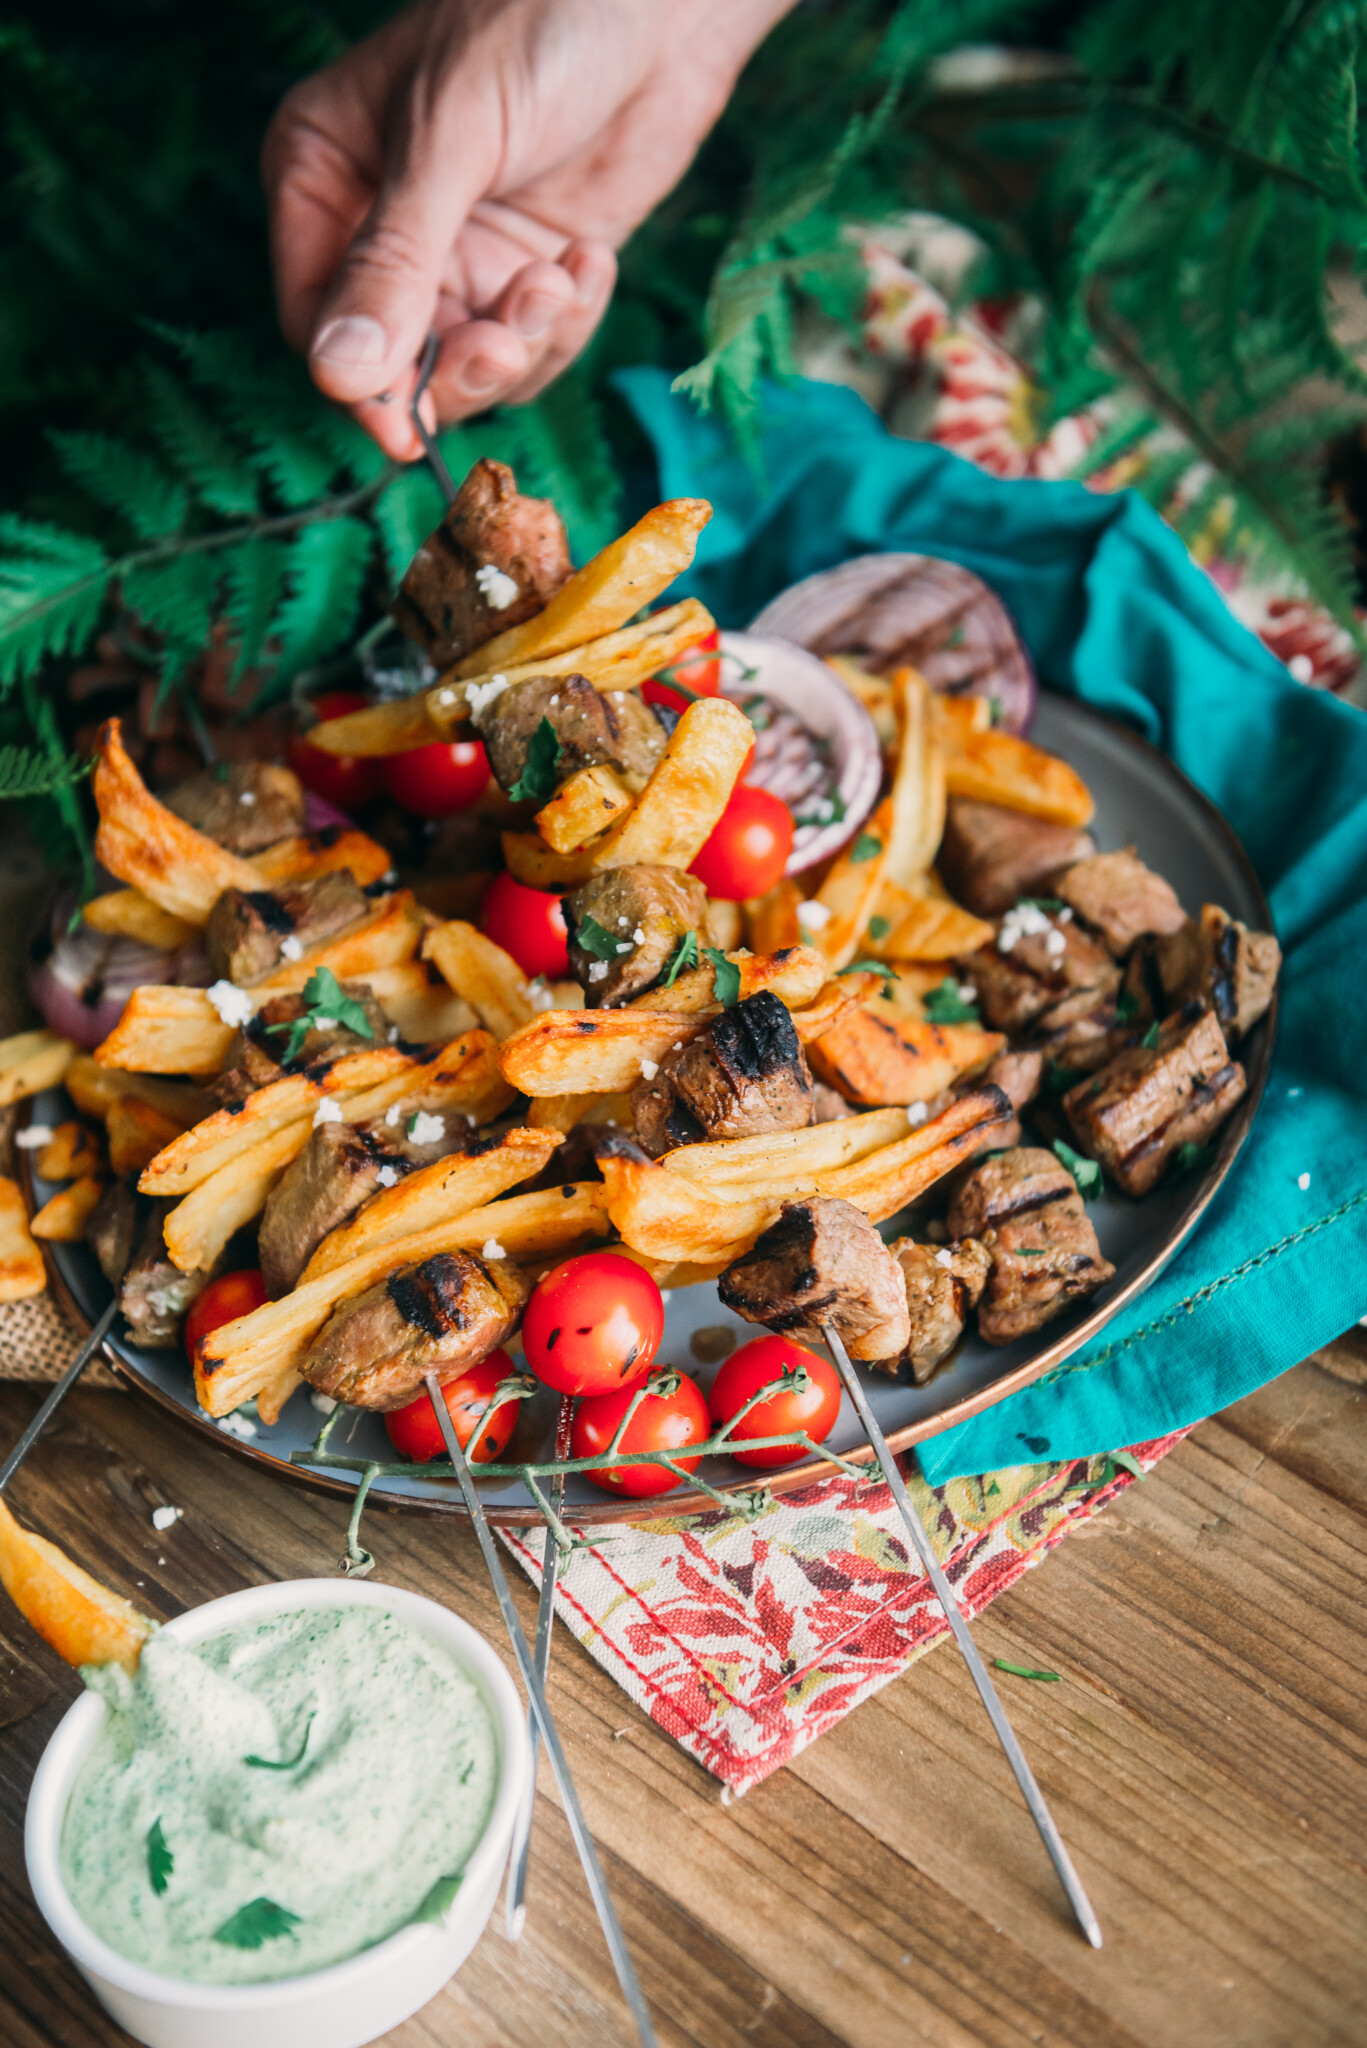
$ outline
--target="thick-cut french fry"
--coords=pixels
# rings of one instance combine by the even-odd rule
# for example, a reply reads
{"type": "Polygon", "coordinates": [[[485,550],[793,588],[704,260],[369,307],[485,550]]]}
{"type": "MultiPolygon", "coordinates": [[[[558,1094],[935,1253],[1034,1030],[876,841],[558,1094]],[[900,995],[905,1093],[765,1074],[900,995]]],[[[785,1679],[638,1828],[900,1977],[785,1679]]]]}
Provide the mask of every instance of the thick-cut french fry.
{"type": "Polygon", "coordinates": [[[603,1177],[609,1218],[630,1248],[669,1261],[729,1261],[747,1247],[777,1216],[783,1197],[738,1190],[727,1196],[712,1191],[649,1160],[631,1141],[610,1139],[599,1149],[598,1164],[603,1177]]]}
{"type": "Polygon", "coordinates": [[[250,890],[261,888],[260,875],[250,862],[231,853],[175,815],[150,794],[123,746],[119,720],[111,719],[101,728],[97,741],[97,763],[92,785],[100,820],[95,846],[96,856],[113,875],[142,892],[175,917],[202,927],[219,895],[230,886],[250,890]]]}
{"type": "Polygon", "coordinates": [[[482,676],[541,661],[614,632],[651,602],[691,564],[700,532],[713,513],[706,500],[680,499],[660,504],[574,574],[539,614],[493,638],[458,664],[455,672],[461,677],[482,676]]]}
{"type": "Polygon", "coordinates": [[[503,1113],[514,1101],[514,1092],[503,1079],[499,1066],[497,1045],[488,1031],[477,1028],[463,1032],[428,1061],[409,1067],[346,1099],[343,1105],[348,1120],[359,1123],[386,1112],[395,1102],[406,1102],[429,1111],[462,1115],[476,1125],[484,1125],[503,1113]]]}
{"type": "Polygon", "coordinates": [[[34,1238],[58,1242],[78,1242],[83,1238],[86,1222],[103,1195],[105,1182],[93,1176],[82,1176],[51,1197],[35,1214],[30,1225],[34,1238]]]}
{"type": "Polygon", "coordinates": [[[826,982],[816,999],[803,1009],[794,1011],[792,1020],[800,1043],[805,1047],[828,1032],[842,1016],[873,998],[878,993],[879,979],[872,973],[847,973],[826,982]]]}
{"type": "Polygon", "coordinates": [[[62,1080],[76,1052],[75,1045],[47,1029],[20,1033],[0,1041],[0,1107],[4,1107],[56,1084],[62,1080]]]}
{"type": "Polygon", "coordinates": [[[129,1093],[112,1103],[106,1118],[111,1169],[116,1176],[142,1171],[168,1145],[180,1137],[180,1126],[176,1119],[136,1096],[129,1093]]]}
{"type": "Polygon", "coordinates": [[[594,850],[594,867],[599,870],[641,863],[688,868],[721,816],[753,744],[753,729],[742,711],[726,698],[701,698],[688,705],[630,814],[594,850]]]}
{"type": "Polygon", "coordinates": [[[21,1614],[62,1658],[73,1667],[117,1663],[131,1674],[154,1625],[120,1596],[88,1575],[51,1542],[22,1528],[0,1502],[0,1581],[21,1614]]]}
{"type": "Polygon", "coordinates": [[[113,936],[124,937],[160,951],[173,952],[188,943],[195,933],[197,926],[171,914],[138,889],[124,888],[95,897],[83,907],[83,920],[92,928],[113,936]]]}
{"type": "Polygon", "coordinates": [[[585,1119],[586,1112],[606,1098],[599,1095],[586,1093],[582,1094],[546,1095],[533,1100],[529,1106],[527,1118],[529,1127],[567,1134],[579,1123],[585,1119]]]}
{"type": "Polygon", "coordinates": [[[1063,825],[1081,827],[1090,823],[1095,807],[1091,793],[1071,765],[1014,735],[994,729],[955,736],[955,744],[946,751],[946,783],[949,794],[994,804],[1063,825]]]}
{"type": "Polygon", "coordinates": [[[816,896],[816,900],[828,914],[820,929],[810,935],[834,970],[849,964],[856,956],[859,944],[879,894],[886,869],[893,813],[892,798],[886,799],[836,860],[816,896]]]}
{"type": "Polygon", "coordinates": [[[49,1181],[66,1181],[100,1173],[103,1165],[102,1149],[97,1137],[82,1124],[73,1120],[56,1125],[49,1140],[37,1151],[34,1164],[38,1178],[49,1181]]]}
{"type": "Polygon", "coordinates": [[[799,945],[802,940],[797,906],[803,899],[803,890],[796,880],[784,878],[763,897],[748,900],[743,906],[744,931],[747,943],[756,954],[773,954],[799,945]]]}
{"type": "Polygon", "coordinates": [[[423,934],[423,918],[409,890],[396,891],[374,918],[307,952],[298,961],[288,962],[252,986],[251,994],[258,1007],[275,995],[300,992],[318,969],[326,966],[340,981],[365,978],[368,973],[412,958],[418,950],[423,934]]]}
{"type": "Polygon", "coordinates": [[[515,959],[470,923],[453,919],[428,931],[422,945],[424,956],[435,963],[452,989],[469,1003],[484,1026],[499,1040],[505,1039],[537,1014],[526,980],[515,959]]]}
{"type": "Polygon", "coordinates": [[[1006,1046],[1004,1035],[961,1024],[936,1025],[894,1010],[884,1017],[881,1004],[850,1011],[808,1049],[809,1062],[817,1078],[838,1089],[847,1100],[875,1105],[929,1102],[959,1078],[983,1066],[1006,1046]]]}
{"type": "Polygon", "coordinates": [[[567,894],[589,879],[595,871],[595,848],[589,844],[566,854],[557,853],[544,842],[538,832],[504,831],[501,835],[502,852],[507,869],[518,880],[529,886],[567,894]]]}
{"type": "Polygon", "coordinates": [[[0,1175],[0,1302],[17,1301],[41,1293],[46,1285],[46,1270],[41,1253],[32,1237],[22,1195],[16,1181],[0,1175]]]}
{"type": "Polygon", "coordinates": [[[632,795],[611,768],[601,765],[583,769],[568,778],[536,816],[535,823],[542,837],[555,852],[570,854],[615,824],[632,807],[632,795]]]}
{"type": "Polygon", "coordinates": [[[864,1157],[906,1136],[911,1128],[904,1108],[880,1108],[806,1129],[684,1146],[663,1156],[660,1165],[718,1192],[791,1185],[806,1192],[815,1187],[815,1176],[864,1157]]]}
{"type": "Polygon", "coordinates": [[[370,1198],[350,1222],[333,1231],[316,1249],[301,1280],[313,1280],[371,1249],[487,1205],[511,1187],[543,1170],[560,1141],[558,1133],[519,1127],[507,1132],[496,1147],[477,1155],[454,1155],[434,1162],[370,1198]]]}
{"type": "Polygon", "coordinates": [[[379,1246],[206,1336],[198,1346],[195,1367],[196,1394],[205,1411],[217,1417],[227,1413],[293,1369],[338,1303],[361,1293],[391,1273],[442,1252],[480,1248],[492,1240],[511,1259],[563,1250],[586,1237],[606,1233],[604,1190],[599,1183],[580,1183],[568,1198],[560,1188],[505,1198],[467,1214],[379,1246]]]}
{"type": "Polygon", "coordinates": [[[874,723],[882,748],[888,752],[896,746],[897,722],[892,684],[888,678],[875,674],[861,666],[853,656],[834,653],[823,658],[852,695],[861,703],[874,723]]]}
{"type": "Polygon", "coordinates": [[[132,990],[118,1024],[94,1052],[98,1065],[154,1074],[183,1074],[206,1077],[220,1073],[235,1034],[232,1027],[224,1023],[203,989],[172,985],[145,984],[132,990]]]}
{"type": "Polygon", "coordinates": [[[376,971],[365,977],[391,1023],[398,1027],[401,1039],[410,1045],[445,1045],[465,1032],[479,1028],[479,1020],[472,1006],[450,988],[444,979],[419,960],[376,971]]]}
{"type": "MultiPolygon", "coordinates": [[[[796,1012],[814,1001],[826,983],[827,971],[824,957],[812,947],[798,945],[773,955],[735,952],[726,956],[740,969],[740,1000],[767,990],[796,1012]]],[[[634,1011],[717,1012],[721,1007],[715,996],[715,968],[709,964],[682,972],[671,987],[650,990],[624,1007],[634,1011]]]]}
{"type": "Polygon", "coordinates": [[[1013,1114],[1010,1103],[999,1087],[984,1084],[965,1092],[908,1137],[863,1159],[820,1176],[819,1193],[851,1201],[877,1223],[895,1214],[960,1163],[989,1144],[992,1125],[1009,1120],[1013,1114]]]}
{"type": "Polygon", "coordinates": [[[250,862],[262,878],[259,886],[276,887],[287,881],[314,879],[331,872],[348,871],[362,889],[382,880],[394,865],[390,851],[359,829],[349,828],[331,835],[303,835],[281,841],[253,856],[250,862]]]}
{"type": "MultiPolygon", "coordinates": [[[[430,691],[377,704],[349,714],[320,722],[309,729],[309,742],[328,752],[369,757],[385,756],[441,741],[449,736],[444,726],[435,722],[429,711],[430,691]]],[[[462,692],[459,716],[466,716],[462,692]]]]}
{"type": "Polygon", "coordinates": [[[199,1271],[212,1267],[234,1233],[260,1214],[277,1180],[308,1143],[313,1121],[305,1117],[289,1123],[206,1178],[165,1217],[163,1230],[167,1251],[173,1263],[184,1273],[199,1271]]]}
{"type": "Polygon", "coordinates": [[[918,672],[908,666],[897,671],[892,682],[898,726],[898,750],[892,790],[885,878],[912,888],[934,859],[944,831],[946,796],[943,752],[932,710],[932,691],[918,672]]]}
{"type": "Polygon", "coordinates": [[[990,730],[992,723],[992,707],[990,698],[974,694],[952,694],[936,690],[931,699],[933,727],[949,746],[955,746],[973,734],[990,730]]]}
{"type": "Polygon", "coordinates": [[[533,1097],[628,1092],[641,1077],[642,1061],[659,1061],[671,1048],[695,1036],[705,1021],[696,1014],[673,1011],[643,1011],[630,1007],[616,1010],[544,1012],[514,1034],[500,1047],[500,1063],[505,1080],[518,1091],[533,1097]]]}
{"type": "Polygon", "coordinates": [[[886,878],[860,950],[873,958],[895,960],[947,960],[975,951],[992,940],[994,926],[966,911],[945,896],[914,892],[886,878]]]}
{"type": "Polygon", "coordinates": [[[191,1083],[166,1080],[99,1066],[90,1053],[76,1052],[63,1077],[63,1083],[76,1109],[105,1123],[113,1103],[130,1095],[153,1105],[185,1131],[208,1114],[210,1104],[205,1092],[191,1083]]]}

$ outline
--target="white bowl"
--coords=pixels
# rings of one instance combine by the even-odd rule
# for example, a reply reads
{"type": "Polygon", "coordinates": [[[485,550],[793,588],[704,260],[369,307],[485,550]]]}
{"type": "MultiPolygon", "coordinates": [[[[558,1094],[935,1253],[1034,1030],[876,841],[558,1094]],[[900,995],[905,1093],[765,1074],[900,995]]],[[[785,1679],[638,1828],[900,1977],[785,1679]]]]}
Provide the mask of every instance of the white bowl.
{"type": "Polygon", "coordinates": [[[358,2048],[400,2024],[435,1995],[469,1954],[488,1920],[496,1899],[527,1777],[528,1753],[523,1712],[513,1684],[491,1648],[469,1625],[436,1603],[413,1593],[365,1582],[316,1579],[254,1587],[199,1606],[167,1625],[167,1633],[184,1643],[198,1642],[236,1624],[309,1608],[364,1606],[382,1608],[449,1653],[476,1686],[493,1722],[499,1755],[499,1775],[491,1813],[444,1922],[414,1924],[346,1961],[301,1977],[241,1986],[212,1985],[174,1978],[132,1963],[99,1938],[75,1910],[59,1870],[62,1822],[76,1778],[108,1711],[100,1698],[88,1693],[73,1705],[52,1735],[37,1768],[27,1808],[25,1847],[30,1884],[43,1917],[107,2010],[134,2038],[153,2048],[358,2048]]]}

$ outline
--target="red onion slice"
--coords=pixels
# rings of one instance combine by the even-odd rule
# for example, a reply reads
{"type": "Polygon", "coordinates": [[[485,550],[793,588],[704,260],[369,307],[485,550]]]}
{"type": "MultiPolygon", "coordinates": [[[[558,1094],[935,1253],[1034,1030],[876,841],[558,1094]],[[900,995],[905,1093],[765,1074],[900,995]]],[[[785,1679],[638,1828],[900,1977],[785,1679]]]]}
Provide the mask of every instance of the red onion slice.
{"type": "Polygon", "coordinates": [[[26,972],[29,995],[50,1028],[89,1051],[95,1049],[116,1025],[133,989],[145,983],[207,987],[214,977],[201,941],[196,939],[175,953],[162,953],[131,940],[103,934],[82,923],[67,931],[74,904],[69,894],[59,901],[51,919],[46,954],[36,949],[26,972]]]}

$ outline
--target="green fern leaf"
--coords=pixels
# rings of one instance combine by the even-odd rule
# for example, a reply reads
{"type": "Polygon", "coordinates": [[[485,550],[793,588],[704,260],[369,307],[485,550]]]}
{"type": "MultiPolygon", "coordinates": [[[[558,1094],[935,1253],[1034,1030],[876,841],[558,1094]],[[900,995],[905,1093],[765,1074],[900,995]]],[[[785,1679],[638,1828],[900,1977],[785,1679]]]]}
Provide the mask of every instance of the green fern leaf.
{"type": "Polygon", "coordinates": [[[227,591],[225,611],[240,644],[234,670],[234,687],[244,672],[262,662],[267,637],[284,589],[290,549],[283,540],[258,535],[224,556],[223,568],[227,591]]]}
{"type": "Polygon", "coordinates": [[[146,625],[163,636],[176,667],[208,646],[219,568],[211,554],[200,552],[183,554],[164,560],[133,565],[122,579],[121,588],[124,601],[146,625]]]}
{"type": "Polygon", "coordinates": [[[445,497],[426,463],[416,463],[398,473],[374,505],[373,516],[380,538],[391,582],[397,588],[419,546],[437,528],[445,509],[445,497]]]}
{"type": "Polygon", "coordinates": [[[163,365],[145,361],[142,368],[151,404],[150,423],[168,458],[189,481],[197,497],[211,510],[228,519],[250,517],[258,510],[259,481],[241,450],[163,365]]]}
{"type": "Polygon", "coordinates": [[[78,650],[94,631],[102,611],[110,569],[105,553],[97,542],[9,514],[0,514],[0,687],[34,673],[46,658],[78,650]]]}
{"type": "Polygon", "coordinates": [[[372,531],[355,518],[337,518],[306,526],[290,547],[287,573],[291,590],[276,619],[280,642],[273,689],[330,653],[353,633],[373,544],[372,531]]]}
{"type": "Polygon", "coordinates": [[[100,502],[116,513],[140,539],[153,540],[177,533],[183,524],[188,506],[185,490],[154,458],[140,450],[100,433],[50,431],[49,437],[64,470],[100,502]]]}
{"type": "Polygon", "coordinates": [[[74,755],[54,762],[45,750],[11,745],[0,747],[0,801],[22,800],[49,796],[71,788],[88,775],[93,767],[93,759],[83,760],[74,755]]]}

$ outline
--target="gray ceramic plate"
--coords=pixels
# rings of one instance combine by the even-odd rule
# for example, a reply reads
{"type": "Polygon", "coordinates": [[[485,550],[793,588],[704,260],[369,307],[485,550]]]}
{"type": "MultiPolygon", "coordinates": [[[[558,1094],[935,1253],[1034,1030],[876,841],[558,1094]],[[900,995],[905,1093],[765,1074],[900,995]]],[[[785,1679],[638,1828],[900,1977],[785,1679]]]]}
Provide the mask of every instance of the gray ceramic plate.
{"type": "MultiPolygon", "coordinates": [[[[1090,1208],[1103,1251],[1116,1267],[1115,1279],[1096,1297],[1031,1340],[996,1350],[972,1335],[927,1386],[913,1389],[870,1376],[871,1403],[887,1436],[896,1447],[914,1443],[1005,1397],[1075,1351],[1158,1274],[1201,1217],[1247,1134],[1268,1073],[1276,1009],[1252,1032],[1241,1053],[1249,1073],[1250,1091],[1222,1132],[1216,1159],[1205,1174],[1159,1190],[1139,1205],[1108,1189],[1090,1208]]],[[[1270,928],[1268,907],[1247,858],[1225,821],[1165,757],[1127,730],[1064,698],[1045,693],[1040,701],[1031,736],[1072,763],[1096,796],[1095,835],[1102,850],[1130,845],[1170,880],[1188,911],[1212,900],[1254,927],[1270,928]]],[[[233,1453],[334,1492],[351,1493],[357,1481],[351,1472],[290,1466],[290,1453],[310,1447],[322,1422],[304,1389],[293,1396],[274,1428],[255,1423],[245,1439],[224,1432],[198,1410],[186,1361],[180,1352],[141,1350],[119,1335],[106,1347],[112,1362],[140,1389],[233,1453]]],[[[661,1358],[709,1381],[723,1351],[757,1333],[722,1308],[712,1285],[679,1290],[670,1298],[661,1358]]],[[[101,1312],[109,1291],[85,1246],[51,1247],[57,1283],[87,1327],[101,1312]]],[[[452,1483],[425,1480],[415,1473],[376,1482],[372,1498],[423,1509],[464,1513],[452,1483]]],[[[507,1460],[551,1458],[557,1400],[547,1392],[526,1403],[507,1460]]],[[[566,1502],[576,1522],[657,1515],[664,1504],[611,1500],[585,1479],[573,1478],[566,1502]]],[[[336,1427],[331,1448],[351,1457],[390,1461],[392,1453],[379,1418],[359,1412],[336,1427]]],[[[538,1514],[521,1482],[484,1482],[483,1492],[491,1516],[507,1522],[536,1520],[538,1514]]],[[[759,1476],[724,1459],[705,1465],[702,1475],[721,1489],[752,1489],[759,1476]]],[[[848,1400],[830,1442],[842,1454],[866,1448],[848,1400]]],[[[763,1476],[777,1490],[806,1482],[829,1466],[812,1463],[763,1476]]],[[[53,1090],[32,1105],[35,1119],[56,1122],[64,1112],[65,1098],[53,1090]]],[[[708,1504],[706,1495],[681,1491],[668,1497],[668,1512],[708,1504]]],[[[35,1182],[38,1201],[53,1191],[35,1182]]]]}

